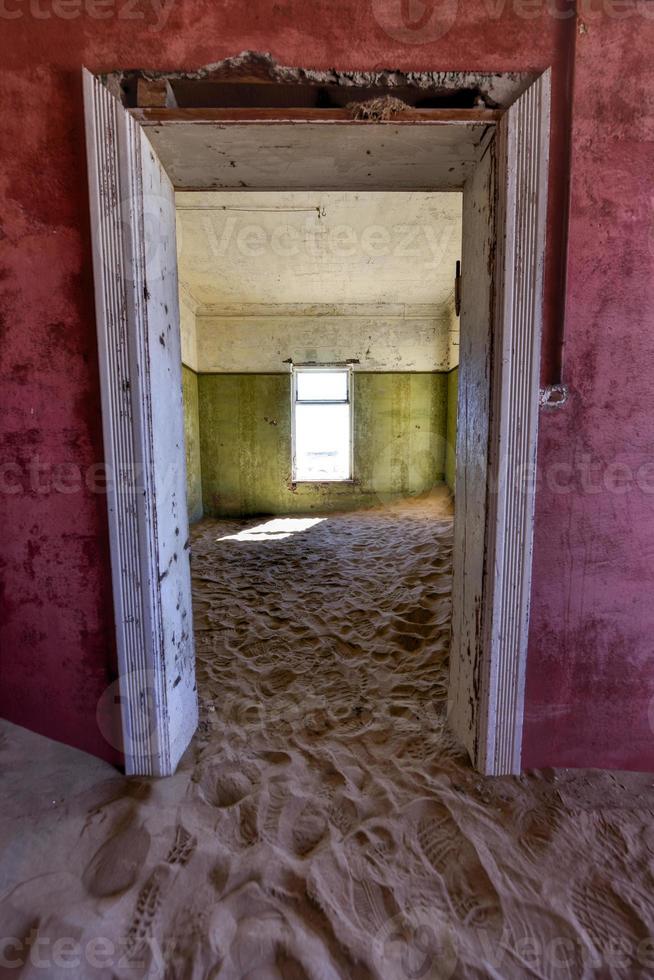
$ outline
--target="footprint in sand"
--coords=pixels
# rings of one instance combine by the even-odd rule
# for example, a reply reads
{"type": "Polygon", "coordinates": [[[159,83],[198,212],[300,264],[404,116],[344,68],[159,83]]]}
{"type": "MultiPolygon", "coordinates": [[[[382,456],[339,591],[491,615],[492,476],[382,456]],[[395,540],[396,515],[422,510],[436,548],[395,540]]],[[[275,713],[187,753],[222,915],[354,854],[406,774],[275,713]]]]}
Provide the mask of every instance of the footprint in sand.
{"type": "Polygon", "coordinates": [[[251,847],[259,841],[258,818],[258,813],[256,805],[250,800],[246,800],[240,805],[239,814],[239,831],[241,843],[246,847],[251,847]]]}
{"type": "Polygon", "coordinates": [[[267,840],[274,843],[278,843],[281,814],[289,798],[288,786],[280,780],[270,779],[264,792],[262,809],[263,817],[263,832],[267,840]]]}
{"type": "Polygon", "coordinates": [[[480,860],[474,845],[457,824],[447,807],[441,803],[434,802],[426,806],[417,824],[417,837],[420,848],[431,867],[441,876],[457,916],[466,924],[474,926],[485,926],[498,925],[502,917],[498,894],[480,860]]]}
{"type": "Polygon", "coordinates": [[[267,696],[274,696],[284,692],[289,688],[298,677],[293,671],[282,668],[278,668],[271,671],[260,683],[260,687],[263,694],[267,696]]]}
{"type": "Polygon", "coordinates": [[[128,955],[132,958],[140,954],[142,950],[150,946],[149,941],[151,937],[155,920],[163,900],[167,875],[160,866],[150,876],[139,892],[131,922],[126,937],[126,947],[128,955]]]}
{"type": "Polygon", "coordinates": [[[95,897],[104,898],[123,894],[133,886],[146,860],[150,846],[150,835],[143,825],[137,823],[135,817],[130,813],[119,822],[110,837],[95,854],[83,873],[82,880],[87,892],[95,897]]]}
{"type": "Polygon", "coordinates": [[[328,831],[328,826],[324,814],[308,801],[298,801],[300,805],[290,807],[284,822],[290,824],[286,829],[286,834],[290,848],[295,855],[301,858],[309,856],[319,845],[325,837],[328,831]]]}
{"type": "Polygon", "coordinates": [[[609,881],[597,873],[584,883],[578,884],[572,889],[572,907],[577,920],[587,934],[595,949],[601,955],[619,949],[635,954],[641,941],[648,938],[649,930],[633,906],[623,897],[617,894],[609,881]]]}
{"type": "MultiPolygon", "coordinates": [[[[344,928],[366,938],[368,943],[399,914],[400,909],[391,889],[375,880],[370,876],[370,869],[362,858],[349,860],[346,866],[337,868],[330,850],[326,849],[320,852],[310,867],[306,881],[306,894],[309,902],[333,923],[341,921],[344,928]]],[[[349,977],[353,975],[349,973],[344,974],[349,977]]]]}
{"type": "Polygon", "coordinates": [[[391,890],[387,887],[366,877],[359,880],[352,879],[352,903],[361,927],[367,934],[372,936],[384,928],[385,924],[400,914],[400,909],[391,890]]]}
{"type": "Polygon", "coordinates": [[[380,868],[386,863],[397,849],[397,844],[393,836],[386,827],[380,824],[365,827],[353,834],[353,842],[368,862],[380,868]]]}
{"type": "Polygon", "coordinates": [[[522,804],[516,808],[517,835],[518,843],[533,860],[537,861],[550,845],[558,829],[558,815],[555,808],[544,805],[537,808],[523,809],[522,804]]]}
{"type": "Polygon", "coordinates": [[[396,644],[408,653],[413,653],[419,649],[424,643],[424,639],[410,632],[401,632],[397,631],[392,634],[392,638],[396,644]]]}
{"type": "Polygon", "coordinates": [[[360,637],[365,640],[371,640],[378,633],[378,628],[376,624],[372,622],[364,620],[354,624],[354,632],[360,637]]]}
{"type": "MultiPolygon", "coordinates": [[[[588,951],[568,917],[558,915],[550,908],[544,908],[542,903],[530,903],[523,895],[518,899],[506,897],[504,908],[504,931],[493,940],[491,933],[484,930],[479,932],[479,949],[495,968],[494,976],[523,976],[546,978],[553,980],[577,980],[604,977],[604,973],[591,972],[588,951]],[[523,972],[523,966],[529,966],[529,970],[523,972]],[[525,960],[524,951],[529,951],[525,960]]],[[[617,980],[616,974],[611,974],[611,980],[617,980]]]]}
{"type": "Polygon", "coordinates": [[[433,610],[422,606],[417,606],[406,611],[405,615],[406,621],[412,624],[423,626],[432,624],[434,616],[433,610]]]}
{"type": "Polygon", "coordinates": [[[198,784],[203,799],[211,806],[218,808],[228,808],[240,802],[251,790],[252,786],[250,780],[242,773],[237,771],[229,772],[210,770],[201,775],[198,784]]]}
{"type": "Polygon", "coordinates": [[[253,641],[241,645],[238,649],[240,656],[248,660],[252,660],[256,661],[260,660],[264,663],[268,662],[267,645],[260,641],[253,641]]]}

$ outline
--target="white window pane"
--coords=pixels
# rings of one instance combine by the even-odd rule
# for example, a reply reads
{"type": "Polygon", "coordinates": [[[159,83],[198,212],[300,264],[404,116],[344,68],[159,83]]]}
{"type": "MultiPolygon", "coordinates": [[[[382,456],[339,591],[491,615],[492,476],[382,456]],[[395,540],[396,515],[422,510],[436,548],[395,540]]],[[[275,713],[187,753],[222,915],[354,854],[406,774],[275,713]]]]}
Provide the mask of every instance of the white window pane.
{"type": "Polygon", "coordinates": [[[302,400],[338,400],[342,401],[347,399],[347,371],[297,371],[297,399],[302,400]]]}
{"type": "Polygon", "coordinates": [[[297,403],[296,407],[295,422],[295,478],[299,481],[343,480],[350,479],[350,406],[346,404],[337,404],[315,405],[297,403]]]}

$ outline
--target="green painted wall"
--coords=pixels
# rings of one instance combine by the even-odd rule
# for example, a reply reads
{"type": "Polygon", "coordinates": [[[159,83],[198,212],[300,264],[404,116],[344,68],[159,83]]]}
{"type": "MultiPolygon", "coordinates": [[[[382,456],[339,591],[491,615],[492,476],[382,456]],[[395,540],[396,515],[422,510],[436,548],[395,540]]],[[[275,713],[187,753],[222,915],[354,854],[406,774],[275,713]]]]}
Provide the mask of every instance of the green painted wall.
{"type": "Polygon", "coordinates": [[[182,381],[184,412],[185,442],[187,475],[187,507],[190,522],[199,520],[203,516],[202,501],[200,439],[198,385],[198,375],[186,366],[182,364],[182,381]]]}
{"type": "Polygon", "coordinates": [[[451,370],[447,376],[447,441],[445,461],[445,480],[453,494],[455,490],[456,464],[456,447],[458,395],[458,367],[451,370]]]}
{"type": "Polygon", "coordinates": [[[203,513],[213,516],[323,511],[368,506],[394,497],[420,493],[443,481],[445,469],[445,443],[447,412],[447,375],[443,373],[355,373],[353,380],[354,440],[354,482],[346,484],[299,484],[293,488],[291,481],[291,423],[290,374],[203,374],[198,377],[203,513]]]}

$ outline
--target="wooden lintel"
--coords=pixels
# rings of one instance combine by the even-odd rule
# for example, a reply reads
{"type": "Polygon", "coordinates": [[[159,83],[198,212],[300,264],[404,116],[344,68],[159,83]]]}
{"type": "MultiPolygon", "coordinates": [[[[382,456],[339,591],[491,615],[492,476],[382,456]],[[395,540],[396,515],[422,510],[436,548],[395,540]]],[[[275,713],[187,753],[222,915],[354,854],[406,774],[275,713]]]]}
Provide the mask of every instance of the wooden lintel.
{"type": "Polygon", "coordinates": [[[349,109],[279,108],[165,108],[149,106],[143,106],[129,110],[131,114],[141,125],[148,126],[181,123],[214,124],[247,123],[333,123],[359,125],[374,125],[378,123],[397,125],[434,124],[494,124],[501,118],[502,110],[481,108],[457,109],[406,109],[390,119],[378,120],[368,120],[354,119],[349,109]]]}

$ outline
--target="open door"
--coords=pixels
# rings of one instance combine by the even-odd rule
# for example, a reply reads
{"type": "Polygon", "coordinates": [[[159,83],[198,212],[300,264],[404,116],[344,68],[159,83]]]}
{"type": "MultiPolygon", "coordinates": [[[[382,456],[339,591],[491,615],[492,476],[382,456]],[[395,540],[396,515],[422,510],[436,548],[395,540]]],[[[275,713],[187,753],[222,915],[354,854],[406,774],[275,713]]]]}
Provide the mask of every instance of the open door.
{"type": "Polygon", "coordinates": [[[104,443],[108,477],[108,506],[123,748],[127,774],[171,775],[198,725],[191,596],[189,535],[187,515],[174,193],[171,182],[141,128],[93,74],[84,69],[84,96],[104,443]]]}
{"type": "Polygon", "coordinates": [[[494,136],[464,188],[462,268],[461,359],[459,371],[452,633],[449,722],[479,771],[493,775],[520,773],[525,675],[529,618],[542,314],[542,296],[548,172],[550,71],[543,74],[502,116],[494,136]]]}

